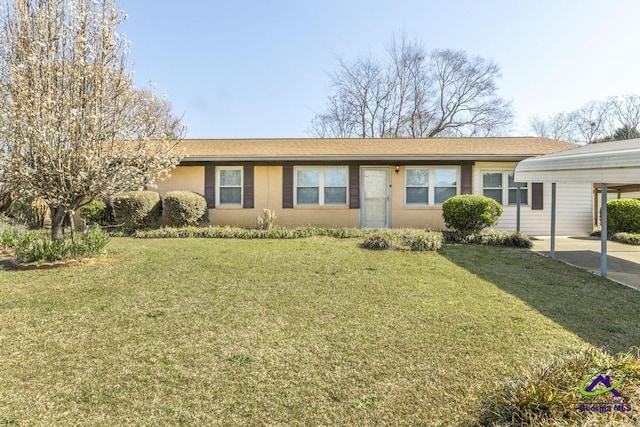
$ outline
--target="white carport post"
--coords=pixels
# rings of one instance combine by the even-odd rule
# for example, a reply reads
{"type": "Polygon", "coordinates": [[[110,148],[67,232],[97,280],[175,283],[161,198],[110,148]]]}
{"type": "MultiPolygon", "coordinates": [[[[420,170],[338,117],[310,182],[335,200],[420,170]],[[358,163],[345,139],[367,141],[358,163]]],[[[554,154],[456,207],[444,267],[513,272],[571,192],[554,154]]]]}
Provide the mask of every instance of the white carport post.
{"type": "Polygon", "coordinates": [[[601,183],[601,200],[602,198],[601,205],[601,251],[600,255],[601,259],[601,276],[605,278],[607,277],[607,236],[608,232],[607,221],[607,183],[601,183]]]}
{"type": "Polygon", "coordinates": [[[516,224],[516,231],[519,232],[521,231],[521,183],[517,182],[519,183],[516,184],[517,188],[516,192],[517,196],[517,205],[516,224]]]}
{"type": "Polygon", "coordinates": [[[550,234],[551,232],[550,249],[550,257],[555,259],[555,249],[556,227],[556,183],[554,182],[552,183],[551,204],[551,229],[550,234]]]}

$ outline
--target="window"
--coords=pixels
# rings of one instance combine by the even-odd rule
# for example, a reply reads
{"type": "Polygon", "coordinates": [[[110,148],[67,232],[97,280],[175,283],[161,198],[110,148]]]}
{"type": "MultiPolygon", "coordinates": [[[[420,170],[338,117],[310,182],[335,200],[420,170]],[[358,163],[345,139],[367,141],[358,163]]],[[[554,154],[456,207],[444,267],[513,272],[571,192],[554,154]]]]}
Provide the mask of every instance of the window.
{"type": "MultiPolygon", "coordinates": [[[[484,172],[482,176],[483,194],[497,201],[503,205],[505,200],[507,205],[517,205],[517,185],[514,181],[513,172],[484,172]]],[[[522,206],[528,204],[528,183],[520,183],[520,198],[522,206]]]]}
{"type": "Polygon", "coordinates": [[[487,197],[491,198],[502,204],[503,199],[502,172],[491,172],[489,173],[483,173],[483,195],[487,197]]]}
{"type": "Polygon", "coordinates": [[[435,191],[434,200],[436,204],[441,204],[449,198],[455,196],[457,193],[457,171],[454,169],[437,169],[434,171],[435,191]]]}
{"type": "MultiPolygon", "coordinates": [[[[514,175],[511,171],[508,175],[508,190],[509,194],[508,199],[508,205],[516,205],[518,200],[517,197],[517,185],[514,181],[514,175]]],[[[528,187],[527,183],[520,183],[520,201],[521,205],[528,205],[528,187]]]]}
{"type": "Polygon", "coordinates": [[[348,170],[348,167],[295,167],[295,205],[347,205],[348,170]]]}
{"type": "Polygon", "coordinates": [[[217,199],[216,205],[242,205],[243,173],[243,167],[216,167],[217,176],[216,179],[218,190],[216,193],[217,199]]]}
{"type": "Polygon", "coordinates": [[[407,168],[405,172],[405,180],[406,202],[407,205],[424,205],[428,204],[429,173],[428,168],[407,168]]]}
{"type": "Polygon", "coordinates": [[[416,167],[405,167],[405,204],[409,206],[413,205],[418,206],[441,204],[449,198],[458,194],[458,168],[440,168],[416,167]]]}

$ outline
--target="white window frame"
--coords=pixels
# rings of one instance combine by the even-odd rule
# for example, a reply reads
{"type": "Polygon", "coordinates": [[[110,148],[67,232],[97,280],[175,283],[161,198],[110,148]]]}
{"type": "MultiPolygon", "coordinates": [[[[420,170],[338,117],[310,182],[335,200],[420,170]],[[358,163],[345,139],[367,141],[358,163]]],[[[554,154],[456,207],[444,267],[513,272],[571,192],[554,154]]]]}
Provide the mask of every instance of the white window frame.
{"type": "Polygon", "coordinates": [[[221,166],[216,168],[216,202],[215,200],[216,207],[221,206],[232,206],[239,207],[243,206],[244,194],[244,168],[241,166],[221,166]],[[226,186],[221,186],[221,175],[222,171],[228,171],[230,170],[239,170],[241,179],[239,187],[240,189],[240,199],[239,203],[227,203],[221,204],[220,199],[221,188],[237,188],[237,186],[232,187],[226,186]]]}
{"type": "MultiPolygon", "coordinates": [[[[529,206],[529,200],[530,186],[528,182],[521,183],[520,189],[521,191],[521,195],[520,206],[529,206]],[[522,190],[527,190],[527,196],[524,198],[522,198],[522,190]]],[[[507,191],[506,206],[517,206],[517,202],[515,203],[509,203],[509,194],[510,190],[517,190],[517,186],[509,187],[509,175],[513,175],[515,171],[509,171],[505,173],[506,177],[507,185],[507,191]]]]}
{"type": "Polygon", "coordinates": [[[294,166],[294,186],[293,190],[294,200],[294,206],[307,207],[324,206],[341,207],[349,205],[349,166],[315,166],[311,165],[309,166],[294,166]],[[297,181],[297,172],[300,170],[310,170],[312,169],[318,171],[319,180],[318,183],[318,204],[298,204],[297,197],[298,182],[297,181]],[[346,172],[345,199],[345,203],[340,203],[336,204],[330,203],[325,203],[325,170],[342,170],[346,172]]]}
{"type": "MultiPolygon", "coordinates": [[[[454,170],[456,173],[456,179],[455,194],[460,195],[460,181],[461,169],[457,166],[444,166],[413,165],[404,167],[404,178],[403,191],[404,207],[418,207],[439,206],[443,203],[435,203],[435,188],[440,186],[436,185],[435,178],[435,170],[454,170]],[[407,170],[411,169],[426,169],[428,172],[428,184],[427,188],[428,194],[428,200],[426,204],[412,203],[407,203],[407,170]]],[[[453,186],[448,186],[445,188],[453,188],[453,186]]]]}
{"type": "MultiPolygon", "coordinates": [[[[509,190],[517,188],[515,187],[509,187],[509,174],[513,174],[513,170],[482,170],[480,176],[481,181],[480,185],[481,189],[481,194],[484,195],[484,191],[486,187],[484,185],[484,174],[501,174],[502,192],[502,201],[501,205],[505,207],[512,206],[517,206],[517,203],[509,204],[509,190]]],[[[527,189],[527,197],[521,200],[521,206],[526,206],[530,205],[531,189],[530,182],[522,183],[527,186],[520,189],[527,189]]],[[[487,187],[490,189],[493,187],[487,187]]]]}
{"type": "Polygon", "coordinates": [[[404,186],[403,190],[404,196],[404,202],[405,206],[414,207],[422,206],[426,206],[430,205],[431,197],[431,192],[430,188],[432,180],[432,173],[431,168],[424,166],[406,166],[404,169],[404,186]],[[427,192],[427,203],[408,203],[407,198],[407,188],[424,188],[424,186],[411,186],[407,185],[408,173],[409,170],[427,170],[427,186],[426,184],[427,192]]]}

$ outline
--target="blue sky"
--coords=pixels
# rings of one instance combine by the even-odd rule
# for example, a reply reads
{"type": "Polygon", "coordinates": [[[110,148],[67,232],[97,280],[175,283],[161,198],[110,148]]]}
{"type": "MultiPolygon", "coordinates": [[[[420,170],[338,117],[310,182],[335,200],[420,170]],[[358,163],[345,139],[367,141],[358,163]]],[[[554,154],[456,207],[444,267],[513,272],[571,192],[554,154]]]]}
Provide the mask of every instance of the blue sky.
{"type": "Polygon", "coordinates": [[[640,93],[640,23],[640,0],[460,0],[456,1],[406,0],[291,0],[213,1],[121,0],[121,6],[129,17],[121,29],[132,43],[131,52],[137,84],[144,87],[152,79],[160,93],[166,93],[176,112],[189,126],[189,138],[306,137],[312,117],[323,110],[330,85],[329,75],[335,68],[337,56],[351,58],[370,53],[382,57],[394,34],[404,32],[423,43],[427,49],[442,48],[460,49],[495,61],[501,66],[502,77],[498,82],[501,96],[512,101],[517,115],[512,135],[531,134],[528,124],[531,114],[544,115],[577,108],[590,100],[629,93],[640,93]]]}

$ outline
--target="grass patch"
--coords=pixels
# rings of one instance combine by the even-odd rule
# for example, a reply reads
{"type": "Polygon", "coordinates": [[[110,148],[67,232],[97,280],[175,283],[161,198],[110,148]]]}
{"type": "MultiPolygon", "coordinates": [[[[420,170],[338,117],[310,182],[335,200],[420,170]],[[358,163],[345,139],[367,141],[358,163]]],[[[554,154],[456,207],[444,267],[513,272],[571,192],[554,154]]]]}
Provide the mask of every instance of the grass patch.
{"type": "MultiPolygon", "coordinates": [[[[482,425],[522,426],[559,424],[584,425],[603,425],[636,426],[640,421],[640,412],[632,409],[640,405],[640,359],[632,353],[620,353],[613,356],[591,347],[586,348],[540,362],[529,368],[490,397],[481,416],[482,425]],[[583,396],[582,391],[586,392],[588,387],[600,375],[609,377],[609,383],[615,387],[615,393],[609,392],[593,396],[583,396]],[[576,386],[575,378],[583,378],[584,390],[576,386]]],[[[605,389],[605,385],[593,388],[590,392],[597,393],[605,389]]]]}
{"type": "Polygon", "coordinates": [[[592,344],[617,352],[640,342],[637,315],[640,310],[639,293],[522,249],[447,245],[440,252],[370,251],[359,248],[362,239],[311,238],[290,240],[182,239],[153,240],[113,238],[108,251],[121,262],[48,271],[2,271],[0,280],[0,419],[18,425],[427,425],[457,425],[476,422],[488,395],[532,362],[592,344]]]}

